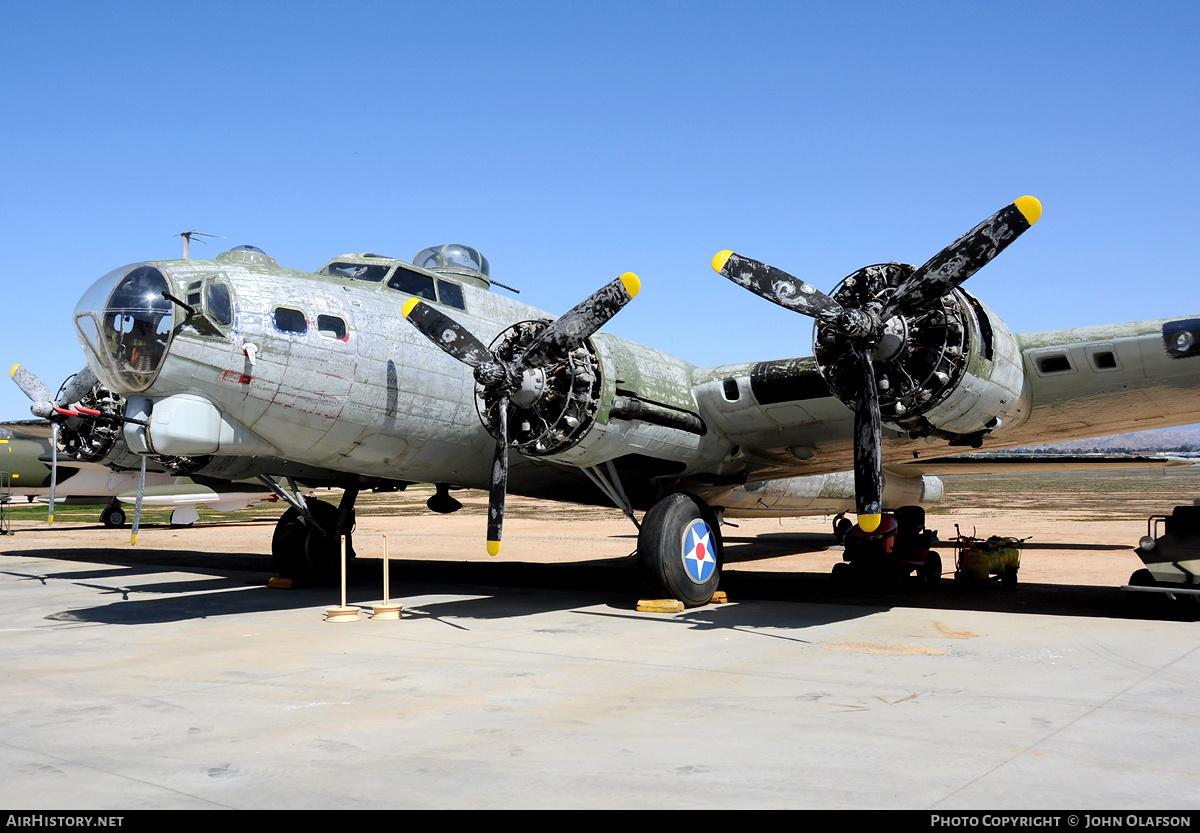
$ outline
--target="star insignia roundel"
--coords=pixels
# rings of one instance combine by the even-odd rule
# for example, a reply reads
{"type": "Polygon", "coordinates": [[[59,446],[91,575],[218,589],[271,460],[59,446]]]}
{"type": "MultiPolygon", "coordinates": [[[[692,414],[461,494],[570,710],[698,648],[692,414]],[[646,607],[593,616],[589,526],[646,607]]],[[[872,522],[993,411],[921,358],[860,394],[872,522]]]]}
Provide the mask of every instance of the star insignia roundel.
{"type": "Polygon", "coordinates": [[[701,520],[695,520],[685,531],[682,544],[684,566],[690,578],[697,583],[704,583],[714,572],[716,565],[716,554],[711,531],[707,524],[701,520]]]}

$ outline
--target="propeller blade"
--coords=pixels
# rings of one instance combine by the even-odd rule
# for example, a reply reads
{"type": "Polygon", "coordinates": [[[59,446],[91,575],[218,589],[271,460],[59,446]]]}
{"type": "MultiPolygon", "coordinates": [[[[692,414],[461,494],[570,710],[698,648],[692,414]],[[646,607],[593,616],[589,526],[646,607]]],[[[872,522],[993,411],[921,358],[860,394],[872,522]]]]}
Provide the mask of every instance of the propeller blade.
{"type": "Polygon", "coordinates": [[[1040,202],[1032,196],[1023,196],[982,222],[936,255],[912,274],[891,296],[882,314],[882,320],[886,321],[899,313],[912,314],[924,308],[957,287],[994,258],[1011,243],[1038,221],[1042,210],[1040,202]]]}
{"type": "Polygon", "coordinates": [[[876,381],[870,351],[853,345],[854,364],[859,376],[856,388],[854,436],[854,461],[856,508],[860,528],[867,532],[873,532],[881,523],[882,459],[882,427],[876,381]]]}
{"type": "Polygon", "coordinates": [[[776,268],[726,250],[717,254],[712,261],[713,268],[722,275],[760,296],[781,306],[829,323],[837,323],[844,310],[840,304],[810,284],[776,268]]]}
{"type": "Polygon", "coordinates": [[[146,473],[146,456],[142,456],[140,472],[133,519],[131,531],[131,546],[136,546],[140,523],[140,519],[143,503],[146,473]]]}
{"type": "Polygon", "coordinates": [[[51,450],[51,476],[49,496],[48,525],[53,525],[55,507],[55,499],[57,475],[57,447],[60,427],[58,423],[52,423],[51,450]]]}
{"type": "Polygon", "coordinates": [[[10,371],[10,377],[34,404],[31,410],[37,416],[44,418],[48,417],[52,411],[54,399],[53,395],[49,389],[36,375],[16,363],[10,371]]]}
{"type": "Polygon", "coordinates": [[[596,292],[554,321],[535,338],[516,364],[519,371],[548,364],[562,357],[568,352],[581,344],[598,330],[637,295],[640,290],[640,280],[633,272],[626,272],[596,292]]]}
{"type": "Polygon", "coordinates": [[[86,365],[64,385],[56,404],[64,407],[77,402],[81,399],[94,387],[98,380],[90,365],[86,365]]]}
{"type": "Polygon", "coordinates": [[[489,502],[487,536],[487,551],[490,556],[495,556],[500,552],[503,520],[505,507],[508,461],[507,411],[509,403],[508,396],[500,396],[497,404],[498,414],[498,436],[492,472],[492,480],[489,495],[489,502]]]}
{"type": "Polygon", "coordinates": [[[402,308],[403,316],[436,345],[449,355],[474,368],[485,363],[494,363],[494,359],[490,351],[472,334],[456,322],[433,307],[413,297],[402,308]]]}

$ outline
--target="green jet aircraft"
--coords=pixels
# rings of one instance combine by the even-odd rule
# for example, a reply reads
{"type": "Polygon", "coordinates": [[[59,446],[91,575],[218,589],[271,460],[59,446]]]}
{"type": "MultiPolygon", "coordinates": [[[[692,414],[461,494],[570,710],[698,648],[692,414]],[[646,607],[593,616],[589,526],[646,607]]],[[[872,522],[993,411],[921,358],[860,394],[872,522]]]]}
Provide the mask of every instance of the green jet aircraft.
{"type": "Polygon", "coordinates": [[[238,247],[214,259],[143,262],[117,268],[96,282],[81,298],[73,318],[91,368],[59,398],[15,372],[38,414],[123,439],[130,451],[210,474],[297,476],[305,466],[346,488],[338,508],[275,486],[292,505],[276,527],[272,553],[283,574],[318,579],[336,571],[339,536],[353,529],[353,508],[359,489],[412,482],[441,483],[434,510],[453,510],[446,486],[489,489],[488,551],[500,550],[505,492],[587,503],[613,502],[639,525],[638,557],[643,576],[655,591],[695,606],[708,602],[720,581],[721,523],[726,517],[857,512],[860,531],[874,531],[887,509],[939,499],[938,461],[984,445],[992,450],[1200,421],[1200,318],[1193,317],[1019,335],[960,284],[1039,220],[1041,205],[1024,196],[975,227],[919,268],[893,263],[863,267],[827,294],[775,268],[731,252],[719,252],[712,265],[723,277],[816,321],[815,356],[704,368],[598,330],[639,292],[637,276],[624,274],[559,318],[492,292],[488,260],[470,246],[446,245],[422,250],[411,263],[373,254],[343,255],[313,273],[285,269],[256,247],[238,247]],[[102,395],[78,410],[63,406],[95,381],[102,395]]]}
{"type": "MultiPolygon", "coordinates": [[[[149,472],[144,483],[144,502],[153,505],[174,507],[170,521],[172,526],[187,526],[198,520],[197,506],[203,505],[220,512],[236,511],[258,503],[278,501],[277,495],[257,482],[230,483],[223,481],[182,477],[166,472],[149,472]]],[[[58,467],[55,505],[71,504],[80,505],[105,504],[99,519],[105,527],[122,528],[128,522],[124,505],[134,502],[139,480],[138,472],[130,470],[115,470],[105,465],[71,459],[58,467]]],[[[31,500],[49,500],[52,476],[50,439],[47,424],[0,428],[0,496],[31,500]]]]}

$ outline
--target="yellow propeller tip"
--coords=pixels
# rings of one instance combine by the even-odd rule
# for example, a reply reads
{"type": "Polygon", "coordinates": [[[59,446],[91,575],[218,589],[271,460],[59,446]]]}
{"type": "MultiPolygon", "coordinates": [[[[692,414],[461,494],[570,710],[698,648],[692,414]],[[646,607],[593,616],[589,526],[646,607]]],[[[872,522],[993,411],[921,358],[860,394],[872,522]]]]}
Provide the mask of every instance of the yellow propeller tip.
{"type": "Polygon", "coordinates": [[[712,261],[712,265],[715,271],[721,274],[726,263],[733,253],[729,250],[722,250],[715,255],[712,261]]]}
{"type": "Polygon", "coordinates": [[[136,546],[138,536],[136,534],[132,534],[134,535],[131,535],[131,546],[136,546]]]}
{"type": "Polygon", "coordinates": [[[637,275],[631,272],[620,275],[620,280],[631,298],[636,297],[640,290],[640,280],[637,275]]]}
{"type": "Polygon", "coordinates": [[[501,542],[497,541],[487,540],[487,551],[489,555],[494,557],[500,552],[501,542]]]}
{"type": "Polygon", "coordinates": [[[54,516],[52,514],[48,516],[48,526],[53,524],[54,520],[54,516]]]}
{"type": "Polygon", "coordinates": [[[420,302],[418,298],[411,298],[402,306],[402,313],[405,318],[407,318],[418,303],[420,302]]]}
{"type": "Polygon", "coordinates": [[[1014,201],[1014,203],[1030,225],[1034,225],[1040,218],[1042,211],[1042,207],[1040,201],[1034,197],[1026,195],[1021,197],[1014,201]]]}
{"type": "Polygon", "coordinates": [[[11,377],[15,374],[16,370],[20,367],[19,363],[15,364],[14,364],[10,371],[10,377],[11,377]]]}
{"type": "Polygon", "coordinates": [[[859,514],[857,517],[859,527],[865,532],[874,532],[880,525],[882,516],[879,514],[859,514]]]}

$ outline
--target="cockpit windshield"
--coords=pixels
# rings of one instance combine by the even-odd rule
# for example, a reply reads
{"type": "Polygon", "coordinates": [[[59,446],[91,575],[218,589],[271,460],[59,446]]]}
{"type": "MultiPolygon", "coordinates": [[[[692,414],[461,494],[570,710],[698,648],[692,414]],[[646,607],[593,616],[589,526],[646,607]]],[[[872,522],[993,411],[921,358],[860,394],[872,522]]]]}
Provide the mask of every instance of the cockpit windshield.
{"type": "Polygon", "coordinates": [[[99,280],[85,294],[76,308],[75,318],[77,331],[87,350],[98,360],[103,382],[115,391],[136,392],[149,387],[165,359],[173,328],[173,303],[164,295],[170,288],[167,279],[157,267],[149,264],[136,264],[115,270],[99,280]]]}

